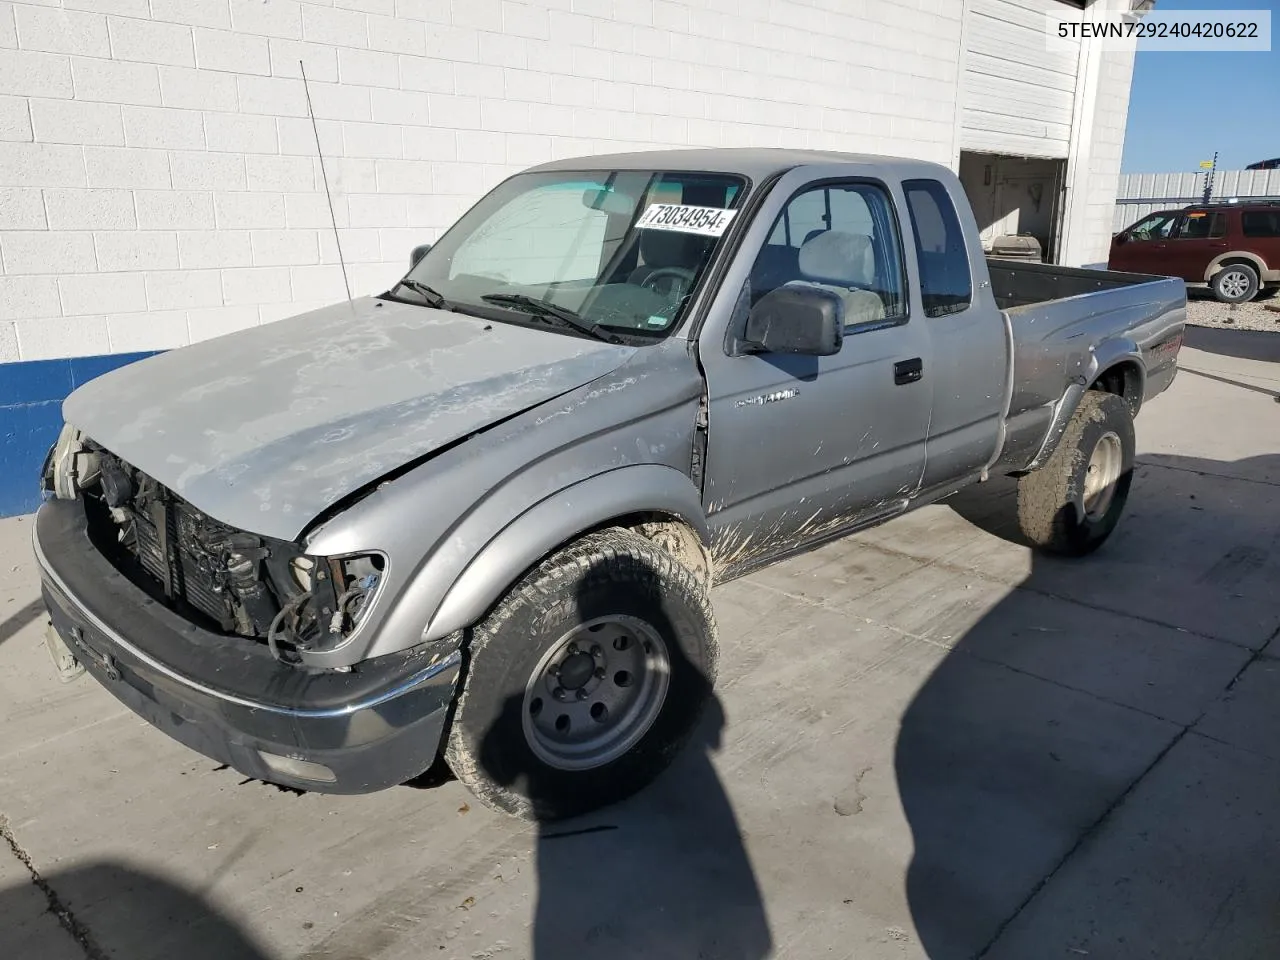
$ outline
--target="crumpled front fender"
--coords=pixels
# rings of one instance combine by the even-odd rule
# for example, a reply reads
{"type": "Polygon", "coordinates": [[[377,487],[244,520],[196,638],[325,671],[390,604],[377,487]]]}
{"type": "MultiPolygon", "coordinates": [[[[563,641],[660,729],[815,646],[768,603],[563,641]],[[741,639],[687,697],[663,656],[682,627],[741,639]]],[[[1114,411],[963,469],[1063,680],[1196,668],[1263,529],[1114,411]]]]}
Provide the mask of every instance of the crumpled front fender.
{"type": "Polygon", "coordinates": [[[478,621],[515,581],[539,560],[584,532],[616,518],[638,513],[662,513],[678,517],[696,531],[704,544],[710,543],[710,534],[698,492],[689,478],[671,467],[648,464],[618,468],[580,482],[545,498],[511,523],[479,552],[444,596],[422,637],[426,641],[439,639],[478,621]]]}

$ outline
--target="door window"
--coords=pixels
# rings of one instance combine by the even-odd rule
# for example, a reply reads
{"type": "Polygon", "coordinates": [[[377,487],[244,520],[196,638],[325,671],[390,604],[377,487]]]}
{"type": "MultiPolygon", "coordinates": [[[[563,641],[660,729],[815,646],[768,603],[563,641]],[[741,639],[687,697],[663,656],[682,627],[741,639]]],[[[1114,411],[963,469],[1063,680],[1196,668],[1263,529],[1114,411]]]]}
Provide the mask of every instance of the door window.
{"type": "Polygon", "coordinates": [[[1222,211],[1216,211],[1211,213],[1203,211],[1195,211],[1188,214],[1182,222],[1176,234],[1176,239],[1199,239],[1220,238],[1226,236],[1226,216],[1222,211]]]}
{"type": "Polygon", "coordinates": [[[779,214],[768,239],[755,260],[749,282],[752,304],[780,286],[801,284],[830,289],[842,298],[846,326],[883,320],[905,319],[907,312],[904,273],[897,220],[885,191],[874,183],[828,183],[803,190],[793,197],[779,214]]]}
{"type": "Polygon", "coordinates": [[[1127,232],[1128,238],[1133,241],[1144,241],[1164,239],[1168,238],[1173,227],[1180,217],[1180,213],[1157,213],[1149,216],[1130,227],[1127,232]]]}
{"type": "Polygon", "coordinates": [[[924,310],[927,317],[937,317],[962,312],[970,306],[972,298],[971,270],[964,237],[953,202],[944,186],[939,181],[924,179],[904,182],[903,186],[914,232],[924,310]]]}

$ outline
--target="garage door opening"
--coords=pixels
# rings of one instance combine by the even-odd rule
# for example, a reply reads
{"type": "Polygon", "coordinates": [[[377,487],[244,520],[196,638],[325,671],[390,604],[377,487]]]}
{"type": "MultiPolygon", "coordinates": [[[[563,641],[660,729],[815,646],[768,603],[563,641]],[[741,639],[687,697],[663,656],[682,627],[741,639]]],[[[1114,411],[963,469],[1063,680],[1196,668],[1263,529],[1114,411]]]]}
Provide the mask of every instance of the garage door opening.
{"type": "Polygon", "coordinates": [[[985,251],[992,255],[1026,256],[1056,264],[1061,231],[1062,197],[1066,160],[962,151],[960,156],[959,177],[974,211],[985,251]],[[1038,246],[1028,243],[1025,238],[1034,238],[1038,246]]]}

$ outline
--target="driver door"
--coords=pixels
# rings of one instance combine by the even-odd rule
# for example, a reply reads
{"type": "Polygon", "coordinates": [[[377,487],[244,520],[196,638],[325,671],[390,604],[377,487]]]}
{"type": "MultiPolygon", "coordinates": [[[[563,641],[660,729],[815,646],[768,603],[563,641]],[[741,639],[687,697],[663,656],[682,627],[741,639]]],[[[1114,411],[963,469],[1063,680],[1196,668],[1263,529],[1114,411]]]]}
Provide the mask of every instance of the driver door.
{"type": "Polygon", "coordinates": [[[901,226],[895,212],[903,205],[883,182],[853,179],[803,183],[786,193],[785,180],[773,189],[788,198],[773,218],[763,209],[747,240],[764,228],[769,231],[753,259],[746,244],[738,261],[752,264],[743,283],[728,273],[723,292],[742,291],[729,326],[743,332],[749,306],[782,284],[812,284],[847,293],[843,345],[833,356],[747,353],[725,346],[722,325],[707,323],[700,346],[709,392],[704,501],[713,529],[717,562],[732,569],[863,521],[901,511],[921,482],[932,399],[926,327],[910,315],[901,226]]]}
{"type": "Polygon", "coordinates": [[[1151,215],[1126,230],[1124,241],[1114,245],[1109,265],[1111,269],[1156,275],[1165,275],[1167,270],[1167,259],[1169,252],[1169,237],[1175,226],[1181,218],[1181,212],[1164,212],[1151,215]]]}

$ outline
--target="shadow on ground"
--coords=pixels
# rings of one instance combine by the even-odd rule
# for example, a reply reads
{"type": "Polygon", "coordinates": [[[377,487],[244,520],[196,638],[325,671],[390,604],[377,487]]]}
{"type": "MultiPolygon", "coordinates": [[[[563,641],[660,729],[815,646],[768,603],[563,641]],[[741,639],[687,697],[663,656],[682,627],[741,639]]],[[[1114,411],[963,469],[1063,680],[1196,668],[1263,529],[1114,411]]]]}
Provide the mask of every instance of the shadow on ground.
{"type": "MultiPolygon", "coordinates": [[[[1250,807],[1258,798],[1227,783],[1225,801],[1205,799],[1207,777],[1147,790],[1128,818],[1150,818],[1119,841],[1090,849],[1090,839],[1150,771],[1236,680],[1273,630],[1270,578],[1275,531],[1257,535],[1257,525],[1274,519],[1275,510],[1254,514],[1266,493],[1243,495],[1219,477],[1279,456],[1229,463],[1173,456],[1140,457],[1128,506],[1112,539],[1090,558],[1067,560],[1034,557],[1031,574],[966,632],[919,690],[903,716],[894,758],[898,787],[915,846],[905,885],[919,941],[930,960],[977,957],[1196,960],[1209,957],[1258,958],[1280,956],[1280,885],[1249,851],[1266,849],[1277,837],[1269,816],[1250,807]],[[1047,883],[1045,910],[1023,911],[1047,883]],[[1233,545],[1218,561],[1194,554],[1233,545]],[[1068,883],[1059,870],[1069,858],[1076,869],[1068,883]]],[[[961,516],[993,535],[1018,543],[1014,483],[1002,477],[946,501],[961,516]]],[[[1259,776],[1276,778],[1274,765],[1259,776]]]]}
{"type": "Polygon", "coordinates": [[[162,956],[192,960],[276,960],[254,938],[199,893],[150,872],[110,860],[55,872],[44,878],[44,888],[28,881],[0,889],[0,953],[14,960],[61,960],[66,957],[102,960],[140,956],[162,956]],[[75,918],[78,912],[98,904],[96,926],[91,931],[75,918]],[[109,913],[100,909],[103,902],[110,902],[109,913]]]}
{"type": "Polygon", "coordinates": [[[537,897],[530,960],[640,960],[644,958],[696,958],[708,960],[761,960],[772,955],[772,941],[762,896],[744,847],[737,818],[709,757],[718,747],[724,721],[718,701],[713,701],[694,739],[664,777],[633,800],[591,816],[540,827],[536,840],[537,897]]]}
{"type": "Polygon", "coordinates": [[[4,615],[0,622],[0,643],[3,643],[14,636],[29,624],[47,614],[42,600],[38,599],[22,607],[12,610],[3,611],[4,615]]]}
{"type": "MultiPolygon", "coordinates": [[[[1186,326],[1184,336],[1184,345],[1189,348],[1228,357],[1269,362],[1280,363],[1280,322],[1278,322],[1276,332],[1266,331],[1234,330],[1212,327],[1186,326]]],[[[1280,313],[1275,317],[1280,321],[1280,313]]]]}
{"type": "MultiPolygon", "coordinates": [[[[669,697],[693,703],[706,699],[700,721],[672,764],[652,785],[627,801],[584,817],[539,824],[535,835],[536,893],[531,960],[677,960],[761,960],[772,955],[772,940],[762,895],[747,855],[737,817],[710,758],[721,748],[726,720],[722,704],[706,678],[681,649],[661,579],[655,570],[645,571],[646,619],[666,642],[671,663],[669,697]]],[[[497,721],[485,736],[478,761],[498,782],[536,784],[539,768],[513,763],[497,721]]],[[[599,593],[588,590],[591,574],[580,582],[576,605],[581,622],[618,614],[599,593]]],[[[503,718],[520,717],[524,697],[512,697],[503,705],[503,718]]]]}

